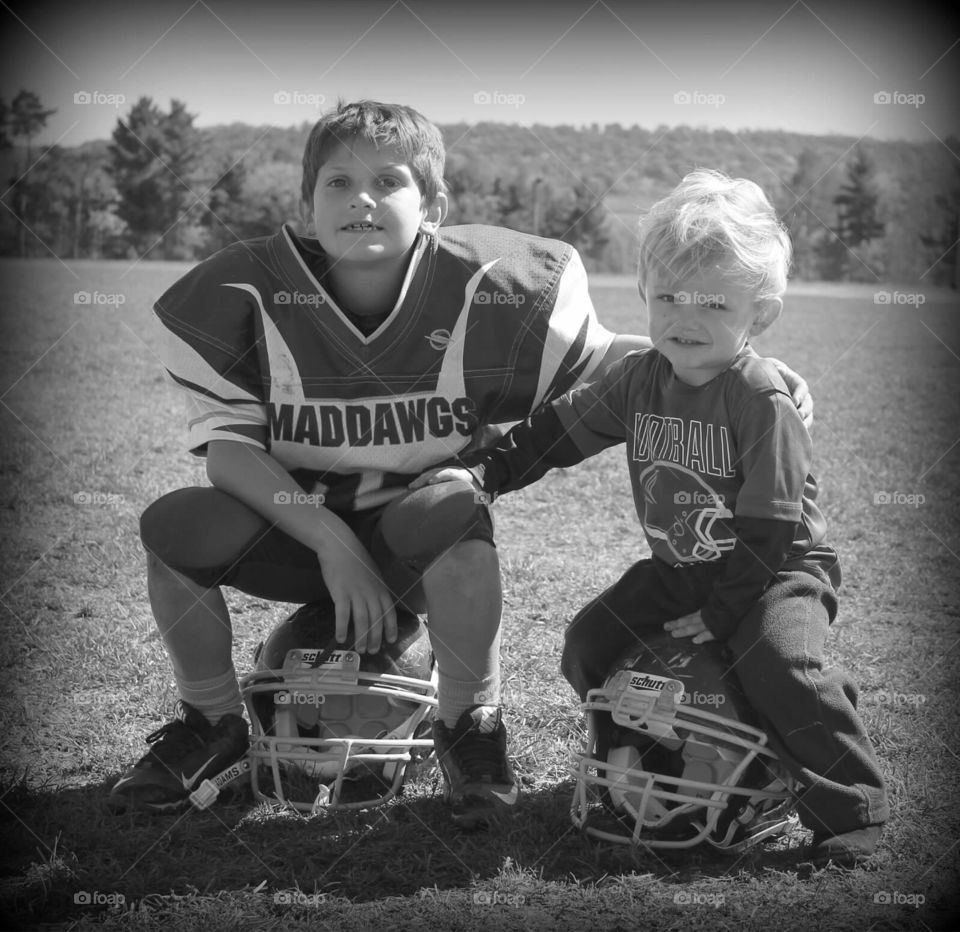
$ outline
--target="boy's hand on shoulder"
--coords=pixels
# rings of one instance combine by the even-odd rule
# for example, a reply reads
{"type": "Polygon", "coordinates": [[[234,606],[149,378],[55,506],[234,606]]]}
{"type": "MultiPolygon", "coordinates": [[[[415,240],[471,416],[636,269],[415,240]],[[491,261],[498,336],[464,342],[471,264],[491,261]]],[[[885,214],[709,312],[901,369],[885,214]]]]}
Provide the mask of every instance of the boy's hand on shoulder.
{"type": "Polygon", "coordinates": [[[781,361],[771,357],[769,361],[775,366],[789,391],[806,428],[809,430],[813,424],[813,412],[814,404],[807,382],[798,374],[781,361]]]}
{"type": "Polygon", "coordinates": [[[688,637],[692,636],[694,645],[717,639],[707,628],[702,619],[701,615],[698,611],[664,623],[664,630],[672,634],[673,638],[688,637]]]}
{"type": "Polygon", "coordinates": [[[476,485],[476,479],[470,471],[462,467],[444,467],[425,471],[407,486],[412,490],[439,483],[454,481],[462,481],[472,485],[476,485]]]}
{"type": "Polygon", "coordinates": [[[373,560],[359,541],[339,537],[317,553],[324,580],[334,602],[336,614],[336,640],[341,643],[347,641],[350,622],[352,621],[354,639],[350,648],[359,652],[377,653],[384,641],[394,643],[397,637],[397,624],[395,603],[392,595],[384,583],[373,560]]]}

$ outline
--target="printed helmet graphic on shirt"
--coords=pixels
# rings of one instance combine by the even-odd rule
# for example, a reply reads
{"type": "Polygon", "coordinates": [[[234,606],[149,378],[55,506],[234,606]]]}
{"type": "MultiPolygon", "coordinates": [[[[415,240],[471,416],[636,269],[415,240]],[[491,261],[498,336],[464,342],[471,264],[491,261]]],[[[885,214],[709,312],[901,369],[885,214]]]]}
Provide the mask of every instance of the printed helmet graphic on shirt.
{"type": "Polygon", "coordinates": [[[681,465],[671,462],[655,461],[640,474],[643,502],[642,524],[654,550],[658,550],[654,543],[661,540],[668,548],[676,563],[709,562],[719,560],[723,553],[733,549],[736,539],[727,521],[734,515],[725,504],[722,497],[709,486],[700,475],[681,465]]]}

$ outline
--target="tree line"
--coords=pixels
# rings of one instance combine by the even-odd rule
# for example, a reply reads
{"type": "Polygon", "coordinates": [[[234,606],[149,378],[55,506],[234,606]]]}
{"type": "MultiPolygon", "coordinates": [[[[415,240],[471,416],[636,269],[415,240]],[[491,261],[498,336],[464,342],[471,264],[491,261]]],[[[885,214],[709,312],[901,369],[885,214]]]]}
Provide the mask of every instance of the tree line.
{"type": "MultiPolygon", "coordinates": [[[[637,126],[533,127],[490,123],[441,126],[448,145],[447,179],[451,205],[448,223],[488,223],[562,239],[579,249],[590,272],[633,272],[636,222],[642,212],[693,167],[710,167],[757,181],[772,198],[795,246],[794,276],[805,279],[909,282],[956,287],[960,226],[960,142],[954,138],[926,143],[886,142],[770,131],[734,132],[663,126],[650,130],[637,126]]],[[[284,221],[302,230],[299,220],[300,157],[310,124],[287,128],[229,125],[200,130],[184,102],[173,100],[166,111],[146,96],[117,121],[111,138],[74,147],[37,147],[33,142],[52,114],[34,93],[23,89],[10,103],[0,99],[0,164],[8,179],[0,220],[0,255],[198,260],[235,241],[274,233],[284,221]]]]}

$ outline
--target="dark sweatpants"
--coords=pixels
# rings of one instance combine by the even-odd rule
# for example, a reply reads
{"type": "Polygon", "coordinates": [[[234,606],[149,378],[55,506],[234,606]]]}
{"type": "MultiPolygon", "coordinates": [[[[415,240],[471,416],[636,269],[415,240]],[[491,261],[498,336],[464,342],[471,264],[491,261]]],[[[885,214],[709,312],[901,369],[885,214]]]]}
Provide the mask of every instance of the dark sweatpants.
{"type": "MultiPolygon", "coordinates": [[[[801,786],[798,809],[802,824],[818,833],[835,834],[888,820],[890,809],[875,753],[856,710],[857,688],[841,670],[823,671],[825,639],[838,607],[835,586],[839,584],[839,565],[835,562],[828,572],[821,563],[811,560],[782,571],[727,642],[732,667],[774,750],[801,786]]],[[[616,583],[582,609],[567,628],[561,670],[583,700],[589,690],[603,685],[613,663],[634,641],[661,629],[665,622],[698,610],[705,604],[721,566],[709,563],[675,569],[655,558],[638,562],[616,583]]]]}

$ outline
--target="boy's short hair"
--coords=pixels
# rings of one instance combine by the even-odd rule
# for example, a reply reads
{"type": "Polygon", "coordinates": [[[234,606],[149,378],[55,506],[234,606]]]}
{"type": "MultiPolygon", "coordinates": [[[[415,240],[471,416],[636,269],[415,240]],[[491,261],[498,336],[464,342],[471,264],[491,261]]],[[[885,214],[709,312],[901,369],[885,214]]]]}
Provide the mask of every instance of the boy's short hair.
{"type": "Polygon", "coordinates": [[[701,169],[688,173],[672,192],[652,206],[640,222],[639,233],[640,244],[638,278],[642,291],[650,274],[659,270],[677,279],[701,270],[711,261],[743,275],[758,300],[781,297],[786,289],[792,249],[789,237],[762,189],[752,181],[743,178],[733,179],[721,172],[701,169]]]}
{"type": "Polygon", "coordinates": [[[444,188],[443,174],[445,162],[445,150],[442,136],[438,128],[417,111],[404,105],[387,104],[369,100],[362,100],[350,103],[338,102],[337,108],[324,114],[312,128],[304,148],[301,193],[302,201],[307,205],[312,203],[319,170],[335,147],[342,144],[348,146],[358,138],[376,146],[389,145],[397,149],[411,168],[425,198],[432,202],[444,188]]]}

